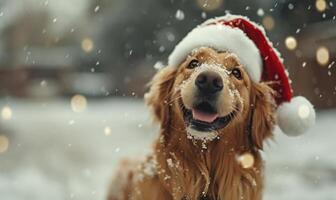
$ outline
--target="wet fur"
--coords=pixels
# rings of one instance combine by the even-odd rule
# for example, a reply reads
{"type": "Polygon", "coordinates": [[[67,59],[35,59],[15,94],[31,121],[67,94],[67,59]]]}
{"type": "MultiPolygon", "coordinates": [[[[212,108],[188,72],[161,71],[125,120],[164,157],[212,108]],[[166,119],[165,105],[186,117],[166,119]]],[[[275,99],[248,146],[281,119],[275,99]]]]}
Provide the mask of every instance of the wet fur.
{"type": "Polygon", "coordinates": [[[263,147],[263,140],[272,137],[272,132],[275,121],[274,116],[274,106],[271,87],[264,83],[254,83],[250,81],[247,85],[250,99],[244,99],[247,106],[239,117],[233,121],[223,130],[219,130],[221,136],[212,141],[206,142],[207,149],[202,148],[202,141],[193,141],[188,138],[178,102],[179,96],[175,91],[176,76],[184,71],[170,67],[166,67],[158,72],[153,78],[150,91],[146,96],[146,102],[151,108],[156,121],[160,123],[160,137],[155,141],[153,154],[147,157],[147,160],[134,164],[127,162],[122,163],[116,179],[112,182],[108,200],[178,200],[187,199],[194,200],[198,199],[225,200],[261,200],[263,188],[263,162],[259,152],[263,147]],[[253,154],[255,161],[252,168],[243,168],[237,160],[237,156],[247,152],[253,154]],[[251,132],[252,146],[246,131],[250,126],[249,122],[252,116],[251,132]],[[154,174],[146,172],[147,168],[155,164],[154,174]]]}

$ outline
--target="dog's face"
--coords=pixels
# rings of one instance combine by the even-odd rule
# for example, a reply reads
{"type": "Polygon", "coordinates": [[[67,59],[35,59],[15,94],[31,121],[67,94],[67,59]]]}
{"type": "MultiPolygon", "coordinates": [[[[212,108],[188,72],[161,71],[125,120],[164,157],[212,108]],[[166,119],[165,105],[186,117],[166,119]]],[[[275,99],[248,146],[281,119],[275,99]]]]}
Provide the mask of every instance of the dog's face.
{"type": "MultiPolygon", "coordinates": [[[[265,105],[259,107],[265,115],[265,118],[272,113],[270,98],[271,89],[264,85],[252,82],[237,56],[228,52],[218,52],[210,48],[203,47],[193,51],[178,68],[167,67],[157,74],[154,78],[151,90],[147,97],[147,102],[154,107],[157,118],[163,123],[172,113],[177,114],[176,120],[183,121],[184,128],[193,138],[200,139],[212,139],[223,133],[226,128],[240,122],[248,120],[249,115],[252,107],[256,108],[255,99],[260,99],[265,105]]],[[[263,121],[270,119],[261,119],[263,121]]]]}
{"type": "Polygon", "coordinates": [[[176,95],[181,95],[180,107],[183,112],[183,118],[189,133],[196,138],[203,137],[214,137],[223,129],[235,120],[244,118],[245,112],[245,108],[249,108],[249,100],[250,98],[249,91],[251,80],[240,63],[238,57],[233,54],[225,52],[218,52],[209,48],[200,48],[192,53],[181,65],[178,73],[176,77],[175,85],[176,95]]]}

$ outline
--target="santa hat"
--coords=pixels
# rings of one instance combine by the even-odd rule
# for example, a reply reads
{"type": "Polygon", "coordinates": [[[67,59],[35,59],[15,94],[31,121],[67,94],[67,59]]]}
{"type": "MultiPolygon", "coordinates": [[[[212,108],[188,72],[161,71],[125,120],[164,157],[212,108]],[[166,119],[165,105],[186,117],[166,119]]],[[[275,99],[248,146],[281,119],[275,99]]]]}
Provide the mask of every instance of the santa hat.
{"type": "Polygon", "coordinates": [[[211,47],[220,51],[228,51],[237,55],[253,82],[273,81],[277,83],[272,87],[279,95],[274,97],[278,105],[277,112],[277,121],[279,126],[284,133],[290,136],[295,136],[300,135],[307,131],[315,122],[315,112],[311,103],[305,98],[301,96],[293,97],[290,82],[281,57],[279,53],[268,39],[263,28],[245,17],[228,14],[224,16],[208,20],[191,31],[175,48],[169,57],[168,62],[169,66],[177,66],[189,55],[192,50],[202,47],[211,47]]]}

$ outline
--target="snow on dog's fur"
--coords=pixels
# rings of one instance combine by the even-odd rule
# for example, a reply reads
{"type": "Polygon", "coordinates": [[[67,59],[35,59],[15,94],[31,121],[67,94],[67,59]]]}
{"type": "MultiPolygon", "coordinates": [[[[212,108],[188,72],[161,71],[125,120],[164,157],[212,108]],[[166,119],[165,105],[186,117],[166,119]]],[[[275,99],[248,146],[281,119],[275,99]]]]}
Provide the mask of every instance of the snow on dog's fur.
{"type": "Polygon", "coordinates": [[[241,64],[238,57],[228,52],[218,52],[210,48],[200,48],[189,55],[178,68],[168,67],[162,69],[153,77],[150,90],[145,97],[147,103],[151,108],[156,121],[161,125],[159,138],[155,141],[153,153],[145,160],[135,165],[124,162],[111,185],[112,190],[109,195],[108,200],[170,200],[195,199],[239,200],[243,199],[254,200],[262,200],[263,180],[263,163],[259,152],[263,147],[263,141],[271,137],[274,124],[274,104],[272,96],[273,91],[264,83],[256,83],[251,80],[241,64]],[[204,131],[195,130],[186,119],[185,113],[195,108],[193,103],[198,96],[195,86],[195,78],[204,71],[216,72],[223,81],[223,87],[217,96],[215,107],[217,118],[225,117],[231,113],[228,124],[204,131]],[[252,165],[242,163],[241,155],[252,155],[252,165]],[[188,67],[195,58],[201,64],[195,69],[188,67]],[[232,74],[233,69],[237,69],[242,73],[239,79],[232,74]]]}

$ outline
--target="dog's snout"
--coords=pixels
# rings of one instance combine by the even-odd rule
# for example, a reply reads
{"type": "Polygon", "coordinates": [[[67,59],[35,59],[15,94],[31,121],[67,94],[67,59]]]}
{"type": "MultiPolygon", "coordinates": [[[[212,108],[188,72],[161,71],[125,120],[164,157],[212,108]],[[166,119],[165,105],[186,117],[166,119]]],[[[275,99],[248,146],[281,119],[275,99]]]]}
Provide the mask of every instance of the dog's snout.
{"type": "Polygon", "coordinates": [[[210,71],[206,71],[201,73],[196,77],[195,84],[200,92],[204,93],[205,94],[214,94],[222,90],[223,88],[223,81],[221,77],[218,73],[210,71]]]}

